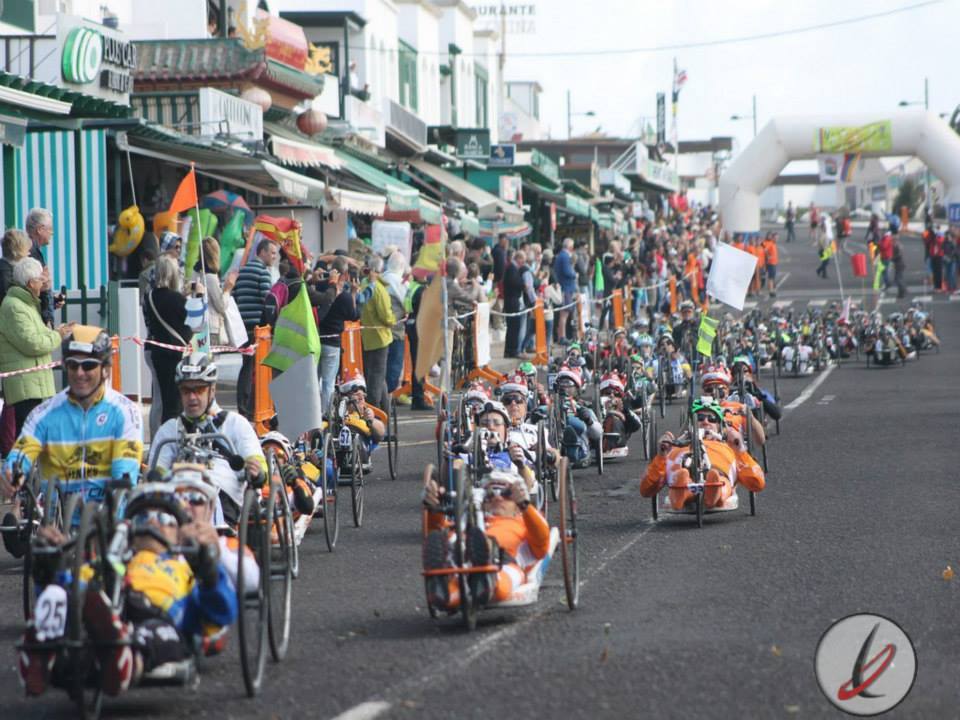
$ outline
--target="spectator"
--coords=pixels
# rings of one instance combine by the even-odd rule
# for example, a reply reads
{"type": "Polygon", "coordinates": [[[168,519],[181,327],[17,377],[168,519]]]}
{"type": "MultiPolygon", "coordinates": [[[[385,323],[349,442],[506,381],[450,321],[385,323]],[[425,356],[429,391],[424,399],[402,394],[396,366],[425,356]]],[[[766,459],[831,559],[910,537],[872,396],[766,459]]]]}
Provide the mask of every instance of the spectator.
{"type": "MultiPolygon", "coordinates": [[[[562,248],[553,261],[553,275],[560,287],[562,294],[562,299],[558,305],[566,306],[574,302],[577,295],[577,286],[578,274],[575,268],[573,255],[574,245],[572,238],[565,238],[562,244],[562,248]]],[[[567,323],[570,316],[570,308],[557,311],[557,336],[559,345],[564,345],[568,344],[567,335],[567,323]]]]}
{"type": "Polygon", "coordinates": [[[551,283],[551,273],[548,267],[542,267],[540,276],[544,306],[544,315],[548,353],[552,352],[555,322],[555,313],[554,308],[562,305],[564,296],[560,284],[554,278],[551,283]]]}
{"type": "Polygon", "coordinates": [[[792,200],[788,204],[785,215],[785,227],[787,234],[786,242],[791,242],[796,239],[795,230],[796,213],[793,207],[792,200]]]}
{"type": "Polygon", "coordinates": [[[13,270],[16,263],[29,255],[31,248],[30,238],[21,230],[12,228],[7,230],[2,239],[2,258],[0,258],[0,300],[5,297],[8,290],[13,284],[13,270]]]}
{"type": "MultiPolygon", "coordinates": [[[[226,311],[226,303],[233,289],[237,277],[236,273],[229,273],[222,286],[217,271],[220,266],[220,248],[218,243],[213,237],[208,237],[203,240],[202,247],[205,270],[205,283],[208,306],[209,331],[212,344],[229,344],[229,339],[226,335],[224,323],[224,318],[226,311]]],[[[198,266],[197,272],[201,271],[198,266]]]]}
{"type": "Polygon", "coordinates": [[[369,299],[363,305],[361,313],[364,374],[367,382],[367,396],[371,404],[386,411],[386,368],[389,346],[393,340],[392,328],[396,321],[386,284],[381,276],[383,269],[383,261],[381,257],[374,255],[368,258],[366,265],[368,287],[370,291],[369,299]]]}
{"type": "Polygon", "coordinates": [[[504,276],[509,260],[509,250],[508,252],[509,241],[506,235],[499,235],[498,242],[494,247],[491,252],[493,263],[493,281],[496,286],[500,286],[503,282],[504,276]]]}
{"type": "MultiPolygon", "coordinates": [[[[193,332],[186,324],[186,299],[180,291],[181,279],[179,268],[175,260],[167,255],[157,260],[156,287],[148,293],[144,303],[144,315],[149,339],[161,343],[183,347],[188,346],[193,332]]],[[[152,437],[163,422],[178,415],[180,411],[180,398],[175,381],[175,368],[184,352],[150,344],[147,348],[148,360],[152,373],[152,401],[149,419],[152,437]]]]}
{"type": "MultiPolygon", "coordinates": [[[[25,225],[26,231],[32,243],[29,256],[38,261],[44,269],[45,286],[40,296],[40,312],[45,325],[52,328],[55,305],[51,290],[51,282],[45,258],[41,249],[50,244],[54,234],[52,213],[44,208],[34,208],[29,211],[25,225]]],[[[62,300],[58,300],[56,307],[62,304],[62,300]]]]}
{"type": "Polygon", "coordinates": [[[318,284],[317,289],[322,293],[330,292],[335,297],[318,324],[321,346],[321,354],[319,366],[323,410],[325,414],[329,407],[333,391],[336,386],[341,354],[341,337],[345,322],[359,320],[354,297],[356,287],[349,280],[347,260],[343,257],[333,257],[326,275],[318,284]]]}
{"type": "Polygon", "coordinates": [[[361,84],[360,78],[357,69],[357,64],[355,60],[350,62],[349,67],[349,73],[348,77],[349,85],[348,92],[362,101],[368,100],[370,96],[369,88],[369,84],[365,83],[361,84]]]}
{"type": "Polygon", "coordinates": [[[513,254],[512,261],[507,267],[504,273],[503,286],[504,313],[508,314],[506,322],[507,326],[504,357],[509,358],[519,358],[521,347],[520,343],[524,339],[525,315],[519,314],[524,308],[524,301],[532,301],[532,278],[528,289],[527,278],[530,274],[526,264],[526,253],[520,249],[513,254]]]}
{"type": "MultiPolygon", "coordinates": [[[[25,258],[17,262],[13,270],[13,283],[0,306],[0,373],[31,368],[53,362],[51,355],[71,329],[73,324],[63,325],[56,331],[46,327],[40,314],[40,297],[45,283],[43,266],[34,258],[25,258]]],[[[4,401],[12,406],[15,420],[15,436],[19,434],[30,411],[43,401],[56,393],[52,368],[3,379],[4,401]]]]}
{"type": "Polygon", "coordinates": [[[392,311],[397,321],[392,328],[392,340],[388,351],[386,375],[386,392],[391,393],[399,387],[401,376],[403,372],[405,343],[405,318],[404,301],[407,290],[407,284],[404,279],[408,271],[406,259],[400,251],[394,251],[387,259],[387,268],[383,275],[383,280],[387,288],[392,311]]]}
{"type": "Polygon", "coordinates": [[[897,298],[902,299],[906,293],[906,288],[903,279],[905,268],[905,263],[903,255],[901,243],[896,235],[891,235],[891,256],[889,262],[893,264],[894,268],[894,283],[897,287],[897,298]]]}
{"type": "MultiPolygon", "coordinates": [[[[255,327],[260,322],[266,297],[272,286],[270,268],[277,262],[279,251],[277,244],[270,239],[262,239],[257,245],[255,255],[240,269],[233,294],[248,335],[247,347],[254,342],[255,327]]],[[[242,364],[237,383],[237,404],[238,412],[248,419],[252,419],[253,362],[253,356],[244,354],[242,358],[242,364]]]]}

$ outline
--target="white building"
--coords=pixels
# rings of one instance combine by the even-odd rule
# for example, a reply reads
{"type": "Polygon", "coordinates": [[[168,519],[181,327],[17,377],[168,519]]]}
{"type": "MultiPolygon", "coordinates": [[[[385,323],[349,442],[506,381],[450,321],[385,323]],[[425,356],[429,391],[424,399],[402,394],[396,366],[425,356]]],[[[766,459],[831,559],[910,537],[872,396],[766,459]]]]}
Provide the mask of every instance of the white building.
{"type": "Polygon", "coordinates": [[[503,110],[500,116],[499,130],[501,138],[506,142],[534,141],[547,139],[547,133],[540,119],[540,97],[544,88],[536,81],[508,81],[506,85],[506,97],[503,110]]]}

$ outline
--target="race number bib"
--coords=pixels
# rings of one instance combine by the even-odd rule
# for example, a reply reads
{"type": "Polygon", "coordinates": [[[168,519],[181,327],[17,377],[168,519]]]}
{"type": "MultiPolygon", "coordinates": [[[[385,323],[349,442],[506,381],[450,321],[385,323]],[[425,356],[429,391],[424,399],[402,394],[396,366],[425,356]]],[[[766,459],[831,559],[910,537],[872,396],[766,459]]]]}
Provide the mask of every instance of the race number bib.
{"type": "Polygon", "coordinates": [[[67,614],[67,593],[61,586],[51,584],[46,587],[40,595],[37,601],[34,618],[37,639],[41,642],[58,638],[64,636],[67,614]]]}
{"type": "Polygon", "coordinates": [[[352,438],[351,431],[347,428],[343,427],[340,431],[338,441],[341,448],[350,447],[352,438]]]}

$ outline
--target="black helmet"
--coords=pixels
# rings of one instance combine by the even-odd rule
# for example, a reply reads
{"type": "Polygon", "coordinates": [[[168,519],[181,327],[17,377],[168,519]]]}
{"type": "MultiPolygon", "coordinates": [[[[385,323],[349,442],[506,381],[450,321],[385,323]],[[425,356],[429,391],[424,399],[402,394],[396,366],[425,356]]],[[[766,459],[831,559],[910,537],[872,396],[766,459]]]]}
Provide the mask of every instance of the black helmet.
{"type": "Polygon", "coordinates": [[[79,325],[73,327],[69,334],[63,338],[61,347],[63,359],[80,355],[98,359],[107,365],[111,364],[112,354],[112,345],[110,337],[103,329],[95,326],[79,325]]]}

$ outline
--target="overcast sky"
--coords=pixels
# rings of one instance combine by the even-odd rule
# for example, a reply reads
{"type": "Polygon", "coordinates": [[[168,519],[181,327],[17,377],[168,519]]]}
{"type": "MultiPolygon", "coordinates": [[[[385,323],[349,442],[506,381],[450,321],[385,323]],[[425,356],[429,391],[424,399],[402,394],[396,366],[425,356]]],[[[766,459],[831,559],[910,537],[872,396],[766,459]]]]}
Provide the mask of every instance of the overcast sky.
{"type": "Polygon", "coordinates": [[[952,0],[854,24],[774,38],[711,47],[605,56],[511,57],[510,52],[558,52],[645,47],[707,41],[768,32],[783,31],[906,7],[922,0],[674,0],[536,0],[536,34],[508,37],[507,79],[538,80],[544,87],[540,115],[556,139],[566,136],[566,90],[572,91],[574,112],[595,111],[598,117],[574,117],[574,135],[600,127],[613,136],[637,131],[637,117],[655,115],[655,92],[667,92],[667,133],[669,139],[669,99],[674,55],[689,77],[680,97],[678,124],[680,139],[700,139],[718,135],[736,135],[742,148],[752,137],[751,121],[729,121],[732,114],[751,115],[751,94],[757,94],[759,128],[774,115],[841,112],[884,112],[896,107],[900,100],[923,100],[923,76],[929,77],[931,111],[950,112],[960,103],[960,73],[957,69],[957,34],[960,29],[960,0],[952,0]]]}

